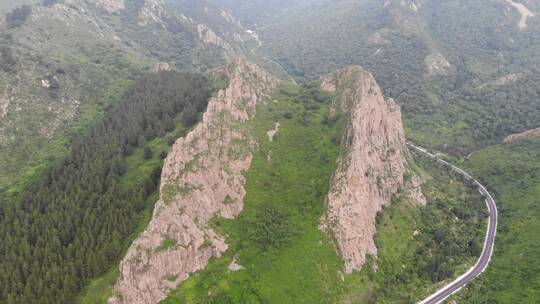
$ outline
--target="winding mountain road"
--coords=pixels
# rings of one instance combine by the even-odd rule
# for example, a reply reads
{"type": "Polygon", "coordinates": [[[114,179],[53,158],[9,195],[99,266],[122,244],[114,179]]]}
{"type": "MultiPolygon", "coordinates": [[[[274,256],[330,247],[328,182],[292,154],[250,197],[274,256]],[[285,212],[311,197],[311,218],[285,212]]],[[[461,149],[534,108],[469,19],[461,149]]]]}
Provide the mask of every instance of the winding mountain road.
{"type": "Polygon", "coordinates": [[[488,225],[482,253],[476,264],[464,274],[452,282],[442,288],[419,303],[420,304],[436,304],[441,303],[454,293],[458,291],[477,277],[487,268],[492,256],[495,240],[497,228],[497,219],[498,215],[495,201],[491,195],[484,186],[465,171],[439,158],[424,148],[407,141],[407,145],[420,152],[426,155],[433,160],[445,165],[474,183],[478,188],[479,192],[485,196],[485,201],[489,212],[488,225]]]}

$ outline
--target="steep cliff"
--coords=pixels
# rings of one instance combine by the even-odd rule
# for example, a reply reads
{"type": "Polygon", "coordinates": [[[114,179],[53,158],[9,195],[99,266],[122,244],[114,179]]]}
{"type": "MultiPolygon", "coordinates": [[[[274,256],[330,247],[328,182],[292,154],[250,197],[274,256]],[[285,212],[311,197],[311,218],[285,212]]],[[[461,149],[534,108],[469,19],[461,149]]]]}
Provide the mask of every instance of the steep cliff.
{"type": "Polygon", "coordinates": [[[216,216],[232,218],[239,214],[243,207],[244,188],[245,180],[242,173],[251,166],[252,150],[257,144],[242,126],[243,123],[253,118],[257,105],[265,99],[270,90],[277,84],[277,80],[267,74],[257,67],[242,60],[238,60],[228,66],[217,69],[213,74],[225,76],[230,80],[228,88],[220,91],[217,97],[211,100],[201,123],[185,137],[177,140],[167,158],[163,169],[160,190],[160,198],[155,207],[152,219],[148,227],[132,245],[120,265],[120,277],[114,289],[114,295],[108,303],[156,303],[165,298],[169,290],[175,287],[187,278],[189,274],[205,267],[211,257],[219,257],[228,247],[223,238],[217,234],[209,225],[209,221],[216,216]]]}
{"type": "Polygon", "coordinates": [[[375,224],[376,214],[385,206],[390,204],[393,195],[410,184],[412,196],[416,197],[421,205],[426,203],[419,191],[419,182],[417,178],[411,179],[411,182],[406,182],[408,153],[405,141],[400,109],[392,99],[385,100],[378,85],[372,75],[356,66],[352,66],[325,77],[320,84],[323,90],[337,92],[336,110],[350,115],[350,123],[344,135],[342,144],[344,151],[338,162],[338,168],[332,180],[330,190],[327,197],[327,212],[321,220],[321,228],[333,233],[343,259],[347,274],[359,269],[365,263],[367,254],[376,255],[377,251],[373,238],[376,231],[375,224]]]}

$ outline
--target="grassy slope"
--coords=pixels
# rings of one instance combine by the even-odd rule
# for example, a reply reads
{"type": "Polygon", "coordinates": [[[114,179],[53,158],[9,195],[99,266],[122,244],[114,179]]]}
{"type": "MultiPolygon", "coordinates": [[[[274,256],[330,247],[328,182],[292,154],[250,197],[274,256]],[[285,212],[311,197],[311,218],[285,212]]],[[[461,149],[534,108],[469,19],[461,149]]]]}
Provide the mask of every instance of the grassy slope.
{"type": "MultiPolygon", "coordinates": [[[[164,303],[197,302],[205,300],[241,302],[246,301],[269,301],[276,303],[298,302],[317,303],[335,299],[338,293],[338,272],[329,270],[341,269],[342,264],[330,243],[318,230],[317,225],[323,210],[324,195],[328,188],[328,181],[335,168],[335,160],[339,152],[339,145],[332,143],[340,140],[340,122],[331,127],[321,124],[322,114],[328,112],[328,105],[323,105],[320,110],[306,111],[302,104],[295,104],[282,95],[274,98],[280,102],[260,107],[256,119],[249,125],[261,145],[255,153],[251,169],[246,173],[247,189],[244,212],[234,221],[215,220],[216,228],[229,235],[230,249],[222,259],[214,260],[206,270],[193,276],[164,303]],[[266,250],[262,248],[265,244],[256,238],[260,235],[257,224],[266,209],[276,210],[278,219],[286,217],[282,227],[272,227],[284,236],[282,245],[271,243],[266,250]],[[265,134],[277,120],[282,124],[274,142],[270,143],[265,134]],[[228,272],[227,267],[234,256],[247,269],[236,272],[228,272]],[[300,124],[299,119],[305,111],[310,121],[309,125],[300,124]],[[283,118],[282,112],[294,113],[291,119],[283,118]],[[272,161],[267,161],[267,154],[271,149],[272,161]]],[[[281,237],[271,233],[267,238],[281,237]]],[[[297,91],[298,87],[290,87],[290,91],[297,91]]]]}
{"type": "MultiPolygon", "coordinates": [[[[229,238],[230,249],[223,258],[213,260],[206,269],[194,275],[173,292],[163,303],[169,304],[182,303],[326,303],[337,302],[352,303],[373,302],[382,303],[411,302],[432,291],[434,287],[429,278],[417,270],[430,259],[420,259],[430,242],[433,230],[449,226],[452,237],[459,237],[465,223],[455,219],[453,211],[474,213],[484,205],[474,191],[467,192],[462,183],[445,172],[420,159],[425,174],[434,176],[427,182],[425,191],[432,204],[423,209],[413,206],[402,196],[378,218],[377,244],[380,249],[375,273],[372,260],[362,271],[351,276],[344,276],[341,272],[343,265],[331,242],[318,228],[319,219],[324,210],[324,198],[339,150],[334,142],[340,138],[340,123],[331,127],[321,124],[320,119],[329,109],[323,104],[319,110],[309,111],[310,124],[306,126],[298,122],[305,111],[301,104],[296,104],[286,96],[279,94],[273,98],[280,101],[259,109],[256,119],[251,124],[261,144],[260,149],[255,153],[251,169],[247,173],[245,208],[238,218],[230,221],[215,219],[216,228],[229,238]],[[276,238],[284,242],[265,250],[258,241],[261,222],[266,223],[274,234],[266,235],[269,239],[276,238]],[[274,226],[268,223],[280,221],[264,212],[270,207],[283,212],[287,224],[274,226]],[[282,126],[273,143],[269,143],[265,134],[278,119],[282,126]],[[232,273],[226,269],[233,259],[246,268],[232,273]],[[293,118],[288,120],[278,114],[285,112],[293,113],[293,118]],[[272,162],[267,161],[268,150],[272,150],[272,162]],[[419,236],[412,236],[415,230],[421,231],[419,236]]],[[[474,261],[469,258],[456,258],[447,262],[457,275],[474,261]]],[[[480,243],[484,222],[480,220],[467,231],[480,243]]],[[[298,91],[298,87],[289,87],[289,91],[298,91]]]]}
{"type": "Polygon", "coordinates": [[[493,259],[485,274],[472,284],[463,295],[459,295],[462,303],[538,303],[540,296],[540,222],[540,140],[531,141],[508,145],[498,145],[476,152],[465,163],[471,170],[485,179],[495,194],[499,210],[499,227],[493,259]]]}

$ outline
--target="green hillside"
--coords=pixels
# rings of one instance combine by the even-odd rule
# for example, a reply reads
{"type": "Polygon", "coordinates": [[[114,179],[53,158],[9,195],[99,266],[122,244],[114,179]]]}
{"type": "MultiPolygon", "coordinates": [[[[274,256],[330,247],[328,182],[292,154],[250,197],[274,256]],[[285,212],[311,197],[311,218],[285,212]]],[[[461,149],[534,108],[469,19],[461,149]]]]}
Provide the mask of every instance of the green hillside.
{"type": "MultiPolygon", "coordinates": [[[[213,218],[211,227],[226,239],[229,249],[174,288],[168,285],[164,304],[251,303],[415,303],[469,269],[481,251],[487,214],[479,191],[454,173],[411,150],[408,161],[412,171],[423,179],[423,192],[430,203],[423,208],[412,203],[401,190],[377,217],[375,241],[378,252],[361,270],[349,275],[343,273],[344,263],[331,235],[321,232],[319,225],[330,183],[342,150],[348,113],[339,113],[334,95],[320,90],[318,79],[345,66],[359,65],[374,75],[386,98],[393,98],[401,106],[406,137],[445,156],[480,179],[494,195],[500,215],[494,256],[486,272],[451,298],[459,303],[537,303],[540,296],[540,138],[503,144],[505,136],[540,127],[540,0],[531,0],[393,0],[117,0],[0,0],[0,283],[0,304],[105,304],[119,278],[119,264],[132,242],[146,229],[156,203],[163,161],[175,140],[186,135],[205,113],[208,99],[230,83],[225,79],[212,80],[214,69],[241,57],[285,81],[269,96],[261,96],[256,116],[242,127],[259,143],[254,151],[251,168],[244,173],[246,192],[243,211],[234,219],[213,218]],[[269,141],[267,133],[278,121],[281,125],[273,141],[269,141]],[[518,8],[520,4],[532,14],[523,20],[518,8]]],[[[158,249],[163,251],[177,244],[167,238],[158,249]]],[[[248,97],[253,93],[232,87],[248,97]]],[[[174,283],[179,277],[160,278],[174,283]]]]}
{"type": "Polygon", "coordinates": [[[262,144],[255,154],[252,166],[247,173],[245,208],[235,220],[216,219],[213,226],[224,235],[231,246],[223,258],[213,260],[208,267],[192,276],[163,302],[167,304],[190,303],[368,303],[408,303],[421,298],[434,289],[433,284],[455,276],[474,263],[474,257],[479,254],[485,225],[482,199],[474,188],[468,188],[455,176],[419,156],[417,169],[428,181],[424,189],[430,203],[425,209],[415,206],[403,196],[397,196],[393,204],[378,216],[376,242],[380,250],[377,260],[372,259],[360,272],[350,275],[343,274],[343,263],[330,238],[319,230],[319,221],[324,211],[324,202],[331,176],[335,170],[335,160],[341,152],[339,146],[344,119],[329,123],[323,118],[328,115],[329,105],[323,102],[319,107],[305,107],[319,102],[305,98],[304,88],[288,84],[283,87],[271,98],[278,102],[259,107],[255,120],[249,126],[262,144]],[[266,133],[278,120],[281,125],[274,141],[268,142],[266,133]],[[233,260],[242,267],[234,272],[228,269],[233,260]],[[424,255],[430,249],[432,256],[424,255]],[[440,235],[434,241],[432,235],[440,235]]]}
{"type": "Polygon", "coordinates": [[[536,84],[539,80],[538,62],[540,23],[538,18],[529,18],[526,29],[518,28],[519,16],[506,2],[493,0],[444,2],[436,1],[354,1],[344,0],[325,3],[302,14],[293,13],[275,18],[261,29],[265,42],[263,49],[298,79],[312,79],[346,65],[359,64],[373,73],[387,94],[402,105],[411,137],[429,146],[457,154],[469,154],[472,150],[497,142],[510,133],[537,127],[540,114],[539,92],[536,84]],[[509,81],[498,80],[509,76],[509,81]]]}
{"type": "Polygon", "coordinates": [[[495,250],[493,260],[486,272],[479,280],[474,282],[458,299],[460,303],[535,303],[540,296],[540,285],[536,284],[540,279],[539,261],[540,257],[540,237],[538,233],[540,225],[540,140],[535,140],[513,144],[492,146],[474,153],[464,164],[484,179],[496,195],[500,217],[500,221],[495,250]]]}

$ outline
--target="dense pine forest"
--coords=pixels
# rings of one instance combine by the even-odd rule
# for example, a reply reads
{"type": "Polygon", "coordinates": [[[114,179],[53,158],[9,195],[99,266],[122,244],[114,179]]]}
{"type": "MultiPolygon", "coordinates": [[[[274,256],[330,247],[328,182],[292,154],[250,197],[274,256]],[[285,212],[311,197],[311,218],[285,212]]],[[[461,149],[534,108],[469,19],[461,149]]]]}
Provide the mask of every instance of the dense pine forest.
{"type": "Polygon", "coordinates": [[[175,129],[180,122],[187,129],[198,121],[199,113],[205,110],[210,93],[207,79],[201,75],[172,72],[161,72],[141,77],[124,95],[118,103],[108,109],[102,121],[82,136],[72,139],[71,152],[64,160],[54,166],[37,182],[30,186],[16,199],[3,199],[0,203],[0,284],[0,303],[73,303],[77,293],[87,280],[108,270],[124,251],[127,245],[125,239],[136,228],[138,216],[145,207],[150,196],[155,193],[159,184],[161,166],[156,166],[141,182],[125,183],[121,181],[127,170],[126,159],[138,149],[143,149],[145,158],[159,157],[164,159],[166,151],[162,151],[161,155],[154,155],[145,147],[145,143],[162,136],[175,129]]]}

